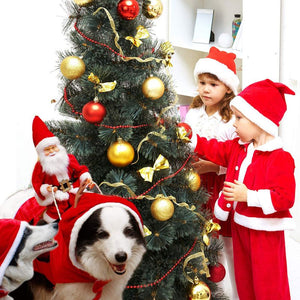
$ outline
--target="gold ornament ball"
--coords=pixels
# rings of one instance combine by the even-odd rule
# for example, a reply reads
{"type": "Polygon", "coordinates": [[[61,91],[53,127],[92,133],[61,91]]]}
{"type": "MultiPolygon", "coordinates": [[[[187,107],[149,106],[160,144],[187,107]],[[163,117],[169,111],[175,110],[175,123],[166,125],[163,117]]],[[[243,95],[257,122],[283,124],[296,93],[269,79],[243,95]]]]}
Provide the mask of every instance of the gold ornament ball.
{"type": "Polygon", "coordinates": [[[189,298],[189,300],[210,300],[211,298],[211,292],[208,286],[204,282],[200,281],[199,281],[192,286],[189,298]]]}
{"type": "Polygon", "coordinates": [[[165,88],[164,85],[163,81],[159,78],[155,76],[151,76],[145,80],[142,85],[142,91],[145,97],[146,97],[152,100],[156,100],[160,98],[164,93],[165,88]]]}
{"type": "Polygon", "coordinates": [[[65,58],[64,58],[62,62],[61,61],[60,69],[62,73],[66,78],[71,80],[76,79],[80,77],[84,74],[85,70],[85,65],[84,61],[80,58],[76,56],[69,56],[65,58]]]}
{"type": "Polygon", "coordinates": [[[111,144],[107,151],[107,157],[111,164],[117,167],[124,167],[128,165],[133,161],[135,153],[134,154],[134,149],[130,143],[125,141],[120,138],[117,141],[111,144]]]}
{"type": "Polygon", "coordinates": [[[75,3],[76,4],[80,6],[86,6],[91,3],[95,1],[93,0],[73,0],[75,3]]]}
{"type": "Polygon", "coordinates": [[[174,205],[172,201],[167,198],[156,198],[151,205],[151,213],[154,218],[159,221],[165,221],[169,219],[173,216],[174,212],[174,205]]]}
{"type": "Polygon", "coordinates": [[[162,13],[163,9],[163,6],[161,0],[144,0],[142,8],[142,11],[145,16],[150,19],[158,18],[162,13]]]}
{"type": "Polygon", "coordinates": [[[198,173],[192,170],[190,170],[187,174],[187,179],[189,188],[193,191],[195,192],[195,191],[199,190],[199,189],[201,185],[201,181],[200,177],[198,173]]]}

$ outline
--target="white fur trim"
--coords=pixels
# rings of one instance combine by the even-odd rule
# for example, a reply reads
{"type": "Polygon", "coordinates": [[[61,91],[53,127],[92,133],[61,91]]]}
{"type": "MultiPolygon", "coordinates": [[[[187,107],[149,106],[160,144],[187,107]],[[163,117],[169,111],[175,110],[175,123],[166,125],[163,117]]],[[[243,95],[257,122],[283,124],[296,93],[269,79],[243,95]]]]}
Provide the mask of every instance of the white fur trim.
{"type": "Polygon", "coordinates": [[[238,224],[251,229],[258,230],[271,231],[290,230],[295,228],[295,224],[293,219],[291,218],[264,218],[250,217],[242,215],[236,212],[235,211],[234,217],[234,221],[238,224]]]}
{"type": "Polygon", "coordinates": [[[49,137],[45,138],[39,142],[37,146],[36,145],[36,150],[39,155],[40,151],[43,151],[45,147],[47,147],[53,145],[59,145],[60,143],[59,139],[55,136],[51,137],[49,137]]]}
{"type": "Polygon", "coordinates": [[[59,201],[65,201],[69,199],[69,195],[68,192],[64,192],[60,190],[57,190],[55,193],[55,199],[57,199],[59,201]]]}
{"type": "Polygon", "coordinates": [[[70,238],[69,247],[69,256],[71,261],[73,265],[79,269],[84,270],[84,269],[78,261],[77,261],[75,253],[75,249],[79,231],[86,220],[91,216],[93,212],[100,208],[112,206],[121,207],[129,211],[135,218],[138,223],[140,231],[144,236],[144,232],[142,224],[140,218],[136,212],[132,210],[127,206],[121,203],[115,202],[105,202],[107,203],[102,203],[98,205],[96,205],[90,209],[79,218],[76,221],[72,229],[70,238]]]}
{"type": "Polygon", "coordinates": [[[38,203],[42,206],[47,206],[53,203],[53,197],[52,192],[48,192],[47,190],[48,184],[43,184],[42,186],[41,184],[40,191],[41,193],[45,198],[46,199],[42,199],[36,194],[35,193],[35,197],[38,203]]]}
{"type": "Polygon", "coordinates": [[[0,287],[6,270],[9,265],[9,264],[14,256],[15,253],[22,239],[24,231],[27,225],[28,224],[24,221],[21,221],[19,229],[17,234],[12,245],[11,246],[5,258],[0,267],[0,287]]]}
{"type": "Polygon", "coordinates": [[[214,211],[215,217],[222,221],[226,221],[228,219],[229,213],[228,211],[224,211],[218,204],[218,202],[217,200],[214,207],[214,211]]]}
{"type": "Polygon", "coordinates": [[[208,73],[212,74],[218,77],[218,79],[228,86],[233,92],[236,96],[237,95],[239,83],[239,80],[236,74],[224,64],[221,63],[216,60],[209,58],[201,58],[203,59],[199,59],[195,66],[194,71],[194,77],[197,83],[198,81],[198,76],[199,74],[208,73]]]}
{"type": "Polygon", "coordinates": [[[47,222],[48,223],[53,223],[56,219],[53,218],[48,215],[46,211],[43,213],[43,220],[47,222]]]}
{"type": "Polygon", "coordinates": [[[262,190],[255,191],[251,190],[248,190],[247,195],[247,200],[248,206],[253,206],[262,208],[263,211],[265,215],[271,214],[275,212],[277,212],[276,211],[273,205],[271,197],[270,190],[266,189],[262,189],[262,190]]]}
{"type": "Polygon", "coordinates": [[[84,182],[86,179],[92,179],[92,178],[89,172],[84,172],[86,173],[81,174],[80,179],[80,183],[84,182]]]}
{"type": "Polygon", "coordinates": [[[236,96],[230,103],[231,108],[233,106],[238,110],[247,118],[252,122],[259,126],[259,127],[273,136],[276,137],[278,136],[278,126],[269,119],[262,114],[252,106],[244,99],[240,96],[236,96]]]}

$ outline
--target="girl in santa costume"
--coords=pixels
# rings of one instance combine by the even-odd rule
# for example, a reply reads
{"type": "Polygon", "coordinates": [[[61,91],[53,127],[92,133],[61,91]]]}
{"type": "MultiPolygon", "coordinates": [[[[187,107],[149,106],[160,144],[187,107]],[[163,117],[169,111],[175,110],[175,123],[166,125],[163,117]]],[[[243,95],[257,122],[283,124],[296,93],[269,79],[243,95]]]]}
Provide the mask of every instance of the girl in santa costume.
{"type": "Polygon", "coordinates": [[[230,103],[235,116],[234,126],[239,137],[233,140],[222,142],[213,139],[208,141],[206,138],[198,136],[195,151],[198,155],[203,155],[217,164],[227,167],[226,179],[222,193],[216,203],[214,212],[217,218],[224,221],[228,219],[230,211],[233,215],[232,228],[232,235],[236,284],[240,300],[290,299],[285,247],[284,230],[293,228],[292,218],[289,209],[294,205],[295,195],[294,161],[291,155],[282,149],[282,142],[278,135],[278,126],[287,108],[284,94],[295,94],[288,87],[280,83],[275,83],[267,79],[248,86],[236,97],[230,103]]]}
{"type": "Polygon", "coordinates": [[[32,175],[32,185],[36,195],[36,199],[38,203],[46,208],[43,214],[43,218],[45,222],[50,223],[58,219],[62,213],[70,207],[73,203],[78,186],[86,182],[92,184],[92,178],[86,166],[80,165],[74,155],[67,153],[65,148],[60,143],[59,139],[49,130],[44,122],[37,116],[35,116],[32,126],[33,138],[34,145],[38,154],[39,158],[34,168],[32,175]]]}
{"type": "MultiPolygon", "coordinates": [[[[194,76],[198,86],[198,95],[194,98],[189,110],[184,121],[191,126],[193,134],[191,140],[192,149],[196,146],[197,138],[197,134],[208,139],[214,138],[220,141],[225,141],[237,137],[233,125],[234,119],[230,106],[230,102],[237,94],[239,80],[236,74],[235,54],[219,50],[215,47],[211,47],[207,57],[199,59],[194,68],[194,76]]],[[[201,178],[201,184],[203,188],[207,190],[210,196],[208,201],[205,206],[213,215],[214,205],[223,187],[226,172],[226,168],[207,160],[203,157],[192,165],[201,178]]],[[[220,262],[228,266],[227,271],[233,284],[231,295],[231,299],[237,299],[233,267],[232,243],[230,229],[230,222],[222,222],[214,220],[221,224],[220,236],[224,244],[224,251],[220,258],[220,262]]],[[[225,290],[225,281],[223,280],[219,285],[225,290]]]]}

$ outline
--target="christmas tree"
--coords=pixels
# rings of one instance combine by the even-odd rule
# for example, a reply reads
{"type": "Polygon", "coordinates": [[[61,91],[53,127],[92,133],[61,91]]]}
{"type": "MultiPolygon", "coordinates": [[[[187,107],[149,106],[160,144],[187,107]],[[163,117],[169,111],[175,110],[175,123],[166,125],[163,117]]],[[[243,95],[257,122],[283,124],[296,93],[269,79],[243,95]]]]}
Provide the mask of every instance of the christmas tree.
{"type": "Polygon", "coordinates": [[[163,12],[161,0],[146,0],[142,1],[128,0],[75,0],[66,2],[66,9],[68,13],[65,31],[72,45],[71,49],[60,53],[59,64],[61,72],[62,98],[58,106],[59,113],[66,119],[47,122],[51,130],[76,157],[80,163],[88,166],[94,180],[100,188],[103,194],[118,195],[133,201],[141,213],[145,225],[147,252],[124,292],[124,299],[173,299],[220,299],[227,299],[215,283],[223,272],[222,265],[218,265],[218,254],[222,247],[217,237],[218,225],[212,222],[210,213],[202,209],[208,195],[200,186],[200,177],[191,168],[192,156],[188,141],[191,133],[187,125],[181,123],[176,104],[176,94],[169,71],[172,66],[173,46],[167,41],[158,41],[151,31],[154,22],[163,12]]]}

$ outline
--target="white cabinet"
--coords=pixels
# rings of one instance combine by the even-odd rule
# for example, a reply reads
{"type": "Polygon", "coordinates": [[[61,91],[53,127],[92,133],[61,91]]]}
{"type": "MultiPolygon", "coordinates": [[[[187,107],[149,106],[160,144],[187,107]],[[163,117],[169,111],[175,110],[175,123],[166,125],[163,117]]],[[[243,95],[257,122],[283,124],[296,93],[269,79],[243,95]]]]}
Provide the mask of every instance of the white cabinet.
{"type": "Polygon", "coordinates": [[[279,61],[280,39],[280,16],[281,0],[169,0],[167,9],[169,17],[168,39],[172,44],[175,49],[175,53],[172,59],[173,68],[171,70],[180,104],[190,104],[192,96],[196,95],[196,85],[193,75],[193,71],[195,64],[199,58],[207,56],[210,47],[214,45],[220,49],[229,52],[234,52],[236,55],[237,74],[240,79],[242,88],[255,81],[267,78],[274,80],[279,80],[279,61]],[[213,9],[214,11],[212,30],[215,36],[215,42],[207,44],[196,43],[192,42],[197,11],[199,9],[213,9]],[[232,21],[236,13],[241,13],[243,25],[242,51],[237,51],[230,48],[221,48],[218,44],[218,39],[221,33],[227,33],[231,35],[232,25],[232,21]]]}

